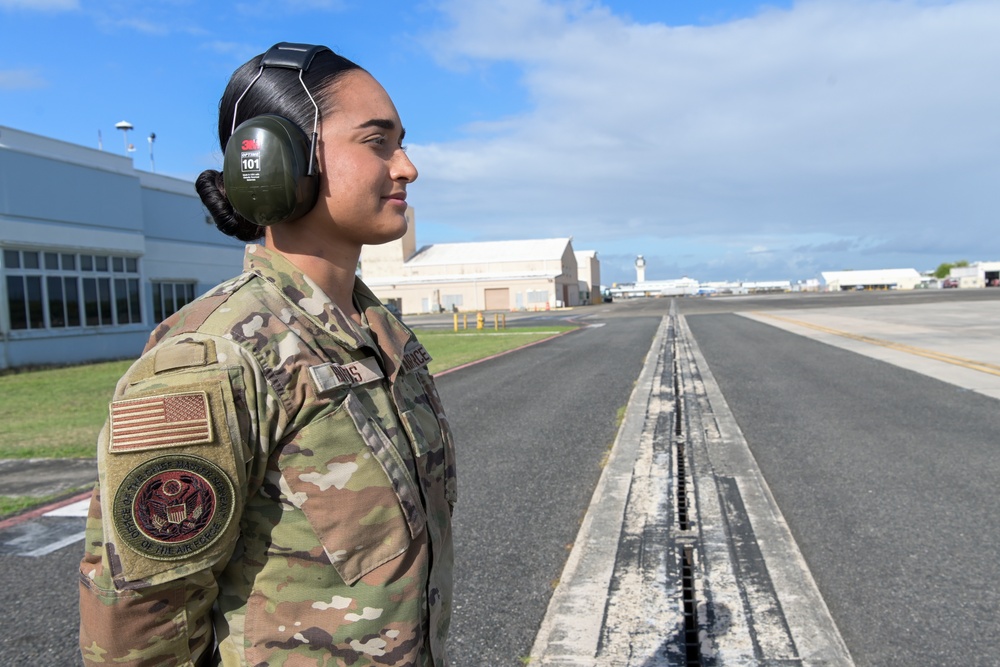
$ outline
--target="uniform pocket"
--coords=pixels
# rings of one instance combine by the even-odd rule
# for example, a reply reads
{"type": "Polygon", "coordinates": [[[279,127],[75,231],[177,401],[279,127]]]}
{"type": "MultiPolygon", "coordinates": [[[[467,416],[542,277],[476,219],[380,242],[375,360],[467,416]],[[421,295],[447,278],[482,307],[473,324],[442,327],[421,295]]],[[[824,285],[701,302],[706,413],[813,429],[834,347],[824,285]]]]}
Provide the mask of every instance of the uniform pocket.
{"type": "Polygon", "coordinates": [[[301,429],[279,456],[278,465],[290,492],[288,500],[302,510],[333,565],[346,583],[352,584],[369,572],[405,552],[412,540],[423,530],[425,521],[419,493],[404,461],[390,439],[367,414],[358,398],[349,393],[340,406],[301,429]]]}
{"type": "Polygon", "coordinates": [[[454,441],[447,418],[432,379],[425,371],[419,370],[408,375],[399,388],[402,398],[399,402],[410,407],[401,412],[402,421],[417,453],[421,458],[422,473],[436,484],[442,485],[446,499],[451,506],[455,504],[457,495],[454,441]]]}

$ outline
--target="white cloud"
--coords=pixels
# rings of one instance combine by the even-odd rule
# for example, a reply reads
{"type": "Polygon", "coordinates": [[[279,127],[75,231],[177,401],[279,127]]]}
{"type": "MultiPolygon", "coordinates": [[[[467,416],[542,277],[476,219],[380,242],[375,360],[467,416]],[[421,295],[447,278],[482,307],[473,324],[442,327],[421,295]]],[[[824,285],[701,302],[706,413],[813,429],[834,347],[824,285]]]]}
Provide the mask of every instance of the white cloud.
{"type": "Polygon", "coordinates": [[[581,248],[617,237],[625,227],[631,235],[655,238],[745,236],[748,254],[758,243],[753,235],[771,235],[768,254],[746,259],[748,267],[767,260],[807,266],[810,256],[794,250],[806,235],[823,234],[873,247],[909,241],[908,253],[932,253],[942,225],[947,226],[951,246],[976,241],[997,210],[1000,91],[992,84],[1000,54],[1000,3],[983,0],[940,2],[925,0],[816,0],[720,25],[689,27],[629,23],[595,3],[528,0],[477,2],[450,0],[441,5],[451,26],[427,40],[439,61],[455,68],[484,68],[511,61],[521,68],[531,106],[516,116],[468,127],[467,139],[409,147],[422,175],[413,197],[421,215],[484,239],[574,234],[581,248]]]}

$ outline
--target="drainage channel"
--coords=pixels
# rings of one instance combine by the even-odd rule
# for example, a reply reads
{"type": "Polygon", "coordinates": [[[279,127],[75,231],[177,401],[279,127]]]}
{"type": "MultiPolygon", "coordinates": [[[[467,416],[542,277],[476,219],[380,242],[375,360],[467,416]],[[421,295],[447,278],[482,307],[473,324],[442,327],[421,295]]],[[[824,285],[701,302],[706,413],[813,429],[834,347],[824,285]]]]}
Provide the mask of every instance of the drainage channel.
{"type": "MultiPolygon", "coordinates": [[[[681,379],[680,350],[677,339],[677,315],[672,309],[668,331],[668,344],[671,350],[671,361],[674,416],[673,427],[674,480],[677,530],[687,534],[695,528],[692,515],[696,510],[692,507],[693,479],[690,475],[686,438],[684,398],[681,379]]],[[[699,603],[696,586],[695,540],[689,539],[679,546],[679,559],[683,630],[682,634],[684,662],[686,667],[702,667],[699,613],[699,603]]]]}

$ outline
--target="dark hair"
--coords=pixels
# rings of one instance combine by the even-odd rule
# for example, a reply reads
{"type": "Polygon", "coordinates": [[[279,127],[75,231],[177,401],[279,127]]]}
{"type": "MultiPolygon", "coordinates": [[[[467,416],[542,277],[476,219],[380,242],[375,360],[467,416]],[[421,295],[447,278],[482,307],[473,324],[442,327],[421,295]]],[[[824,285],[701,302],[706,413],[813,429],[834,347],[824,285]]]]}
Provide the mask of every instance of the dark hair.
{"type": "MultiPolygon", "coordinates": [[[[315,110],[299,79],[299,71],[287,68],[267,67],[250,89],[246,90],[260,70],[262,53],[243,65],[234,72],[220,101],[218,127],[220,146],[224,152],[233,128],[233,109],[239,99],[236,126],[248,119],[264,114],[275,114],[287,118],[305,131],[308,137],[311,133],[315,110]]],[[[244,218],[234,210],[225,193],[222,173],[216,170],[206,170],[199,175],[195,184],[198,194],[220,230],[226,234],[248,242],[263,238],[264,228],[244,218]]],[[[316,53],[307,71],[303,72],[302,79],[319,108],[320,116],[332,112],[334,105],[332,84],[347,71],[362,70],[357,64],[329,50],[316,53]]]]}

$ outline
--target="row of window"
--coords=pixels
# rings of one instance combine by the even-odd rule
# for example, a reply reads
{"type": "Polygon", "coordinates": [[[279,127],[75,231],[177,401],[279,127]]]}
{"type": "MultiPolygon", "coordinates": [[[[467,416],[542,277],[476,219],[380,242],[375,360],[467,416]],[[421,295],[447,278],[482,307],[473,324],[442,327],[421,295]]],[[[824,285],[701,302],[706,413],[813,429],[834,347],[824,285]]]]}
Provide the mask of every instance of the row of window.
{"type": "Polygon", "coordinates": [[[21,276],[7,275],[6,280],[11,330],[120,325],[142,322],[138,279],[85,278],[50,276],[21,276]]]}
{"type": "MultiPolygon", "coordinates": [[[[46,252],[6,249],[3,253],[10,330],[62,329],[74,327],[118,326],[143,322],[137,257],[46,252]]],[[[195,283],[153,282],[153,310],[156,321],[160,321],[194,299],[195,283]]]]}
{"type": "Polygon", "coordinates": [[[5,269],[43,269],[47,271],[64,271],[134,273],[138,272],[138,258],[109,255],[101,255],[14,250],[6,249],[3,254],[3,265],[5,269]]]}

